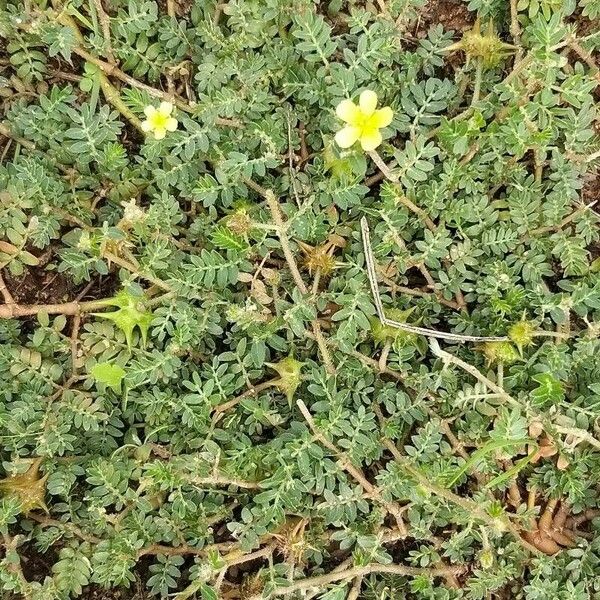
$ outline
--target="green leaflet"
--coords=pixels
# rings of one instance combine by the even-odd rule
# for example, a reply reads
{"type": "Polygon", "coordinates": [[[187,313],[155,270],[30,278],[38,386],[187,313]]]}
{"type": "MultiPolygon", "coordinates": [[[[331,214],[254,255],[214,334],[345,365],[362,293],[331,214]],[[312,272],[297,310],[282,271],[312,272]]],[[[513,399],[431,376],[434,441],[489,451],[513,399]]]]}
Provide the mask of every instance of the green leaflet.
{"type": "MultiPolygon", "coordinates": [[[[482,447],[471,455],[471,457],[456,471],[446,483],[446,487],[451,487],[466,473],[482,459],[496,450],[522,446],[534,442],[529,439],[522,439],[518,440],[493,440],[488,442],[482,447]]],[[[504,476],[500,476],[500,482],[508,478],[513,475],[508,475],[504,472],[504,476]]]]}

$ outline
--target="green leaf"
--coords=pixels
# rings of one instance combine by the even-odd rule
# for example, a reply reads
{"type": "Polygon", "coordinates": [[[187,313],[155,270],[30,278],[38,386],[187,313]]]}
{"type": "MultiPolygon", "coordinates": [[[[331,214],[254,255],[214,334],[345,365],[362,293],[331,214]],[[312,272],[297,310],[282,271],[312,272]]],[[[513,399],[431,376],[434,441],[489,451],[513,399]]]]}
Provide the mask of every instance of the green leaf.
{"type": "Polygon", "coordinates": [[[54,580],[58,589],[63,592],[77,596],[82,595],[82,588],[89,583],[91,572],[90,560],[83,554],[81,546],[77,549],[68,547],[64,548],[60,551],[60,557],[58,562],[53,565],[54,580]]]}
{"type": "Polygon", "coordinates": [[[121,383],[127,372],[120,366],[116,364],[107,362],[97,363],[93,366],[91,372],[92,376],[98,381],[119,391],[121,390],[121,383]]]}
{"type": "Polygon", "coordinates": [[[216,247],[226,250],[232,250],[242,252],[248,249],[248,244],[241,236],[237,235],[225,226],[218,226],[212,234],[212,240],[216,247]]]}
{"type": "Polygon", "coordinates": [[[216,590],[211,586],[205,583],[202,583],[199,590],[201,594],[202,600],[218,600],[218,595],[216,590]]]}
{"type": "Polygon", "coordinates": [[[21,251],[19,254],[19,260],[25,264],[31,266],[37,266],[39,263],[39,259],[35,256],[29,252],[25,251],[21,251]]]}
{"type": "Polygon", "coordinates": [[[532,379],[540,385],[531,392],[535,405],[539,407],[544,407],[550,404],[556,404],[562,401],[565,395],[563,386],[560,380],[559,380],[550,373],[541,373],[533,376],[532,379]]]}

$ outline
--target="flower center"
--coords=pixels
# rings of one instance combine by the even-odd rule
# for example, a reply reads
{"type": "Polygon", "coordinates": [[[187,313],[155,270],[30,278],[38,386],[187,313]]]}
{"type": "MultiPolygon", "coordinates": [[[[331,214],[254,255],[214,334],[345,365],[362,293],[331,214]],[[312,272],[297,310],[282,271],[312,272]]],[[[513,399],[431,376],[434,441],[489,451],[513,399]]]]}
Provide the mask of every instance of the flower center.
{"type": "Polygon", "coordinates": [[[167,122],[169,118],[169,116],[158,112],[152,116],[151,121],[152,127],[155,129],[166,129],[167,122]]]}
{"type": "Polygon", "coordinates": [[[374,126],[374,115],[368,115],[361,113],[356,122],[356,126],[360,129],[361,133],[372,130],[374,126]]]}

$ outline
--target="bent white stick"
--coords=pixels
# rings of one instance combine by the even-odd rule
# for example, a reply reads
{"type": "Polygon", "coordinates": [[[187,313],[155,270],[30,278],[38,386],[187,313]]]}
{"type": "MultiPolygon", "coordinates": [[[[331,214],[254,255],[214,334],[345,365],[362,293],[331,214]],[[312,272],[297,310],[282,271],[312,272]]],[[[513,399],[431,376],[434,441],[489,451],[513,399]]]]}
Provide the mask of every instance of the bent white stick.
{"type": "Polygon", "coordinates": [[[433,338],[437,338],[459,342],[486,342],[507,341],[509,337],[487,336],[476,336],[456,334],[415,326],[389,319],[385,315],[377,282],[374,258],[370,242],[370,237],[368,224],[365,216],[361,220],[361,227],[363,246],[368,277],[378,317],[383,324],[413,333],[433,338]]]}

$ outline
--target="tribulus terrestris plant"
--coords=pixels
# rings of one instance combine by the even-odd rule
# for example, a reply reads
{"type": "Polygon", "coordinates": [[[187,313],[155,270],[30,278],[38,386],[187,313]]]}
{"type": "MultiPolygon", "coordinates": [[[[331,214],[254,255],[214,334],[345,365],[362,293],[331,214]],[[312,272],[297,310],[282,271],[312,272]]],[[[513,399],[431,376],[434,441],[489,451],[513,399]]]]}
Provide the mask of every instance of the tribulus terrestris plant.
{"type": "Polygon", "coordinates": [[[600,369],[599,120],[600,1],[591,0],[379,0],[375,2],[290,0],[3,0],[1,6],[0,119],[0,429],[2,476],[0,481],[1,597],[34,600],[80,598],[273,599],[600,599],[600,369]]]}

